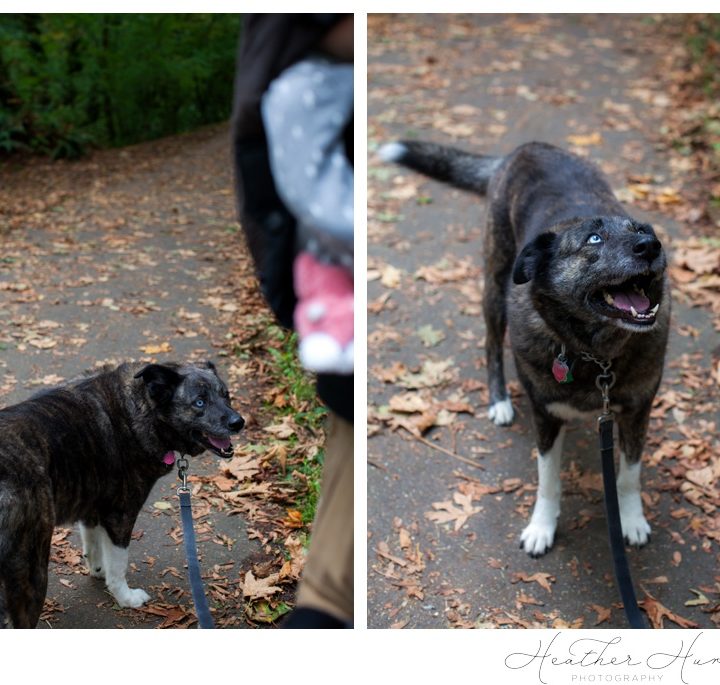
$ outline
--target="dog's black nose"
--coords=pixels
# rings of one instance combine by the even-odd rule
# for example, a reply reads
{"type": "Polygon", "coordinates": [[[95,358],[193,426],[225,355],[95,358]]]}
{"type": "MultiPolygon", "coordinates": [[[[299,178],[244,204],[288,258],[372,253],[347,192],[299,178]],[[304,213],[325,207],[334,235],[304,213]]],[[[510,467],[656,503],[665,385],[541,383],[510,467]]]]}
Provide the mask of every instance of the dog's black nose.
{"type": "Polygon", "coordinates": [[[661,244],[654,236],[646,235],[639,238],[639,240],[634,244],[633,249],[634,254],[651,262],[658,256],[661,250],[661,244]]]}
{"type": "Polygon", "coordinates": [[[228,422],[228,428],[232,431],[236,432],[241,430],[245,426],[245,421],[240,415],[236,414],[231,416],[228,422]]]}

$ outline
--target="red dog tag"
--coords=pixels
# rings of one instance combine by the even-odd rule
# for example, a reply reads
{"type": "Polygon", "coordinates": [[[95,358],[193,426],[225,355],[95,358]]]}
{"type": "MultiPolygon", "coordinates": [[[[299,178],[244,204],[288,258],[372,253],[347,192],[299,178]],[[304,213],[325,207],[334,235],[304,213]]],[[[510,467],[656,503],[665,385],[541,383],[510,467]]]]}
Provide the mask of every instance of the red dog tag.
{"type": "Polygon", "coordinates": [[[572,373],[565,359],[558,357],[554,359],[552,367],[552,372],[555,379],[558,383],[568,383],[573,381],[572,373]]]}

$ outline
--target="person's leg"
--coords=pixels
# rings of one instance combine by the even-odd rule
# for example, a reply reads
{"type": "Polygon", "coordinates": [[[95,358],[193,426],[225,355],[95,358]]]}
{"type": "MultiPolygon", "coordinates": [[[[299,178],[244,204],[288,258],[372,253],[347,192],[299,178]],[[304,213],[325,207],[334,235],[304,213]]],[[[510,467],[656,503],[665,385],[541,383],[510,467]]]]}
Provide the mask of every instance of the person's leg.
{"type": "Polygon", "coordinates": [[[350,623],[353,617],[353,500],[353,425],[331,413],[325,445],[325,460],[321,484],[321,497],[312,529],[310,546],[297,597],[297,607],[284,624],[288,628],[301,628],[342,627],[350,623]]]}

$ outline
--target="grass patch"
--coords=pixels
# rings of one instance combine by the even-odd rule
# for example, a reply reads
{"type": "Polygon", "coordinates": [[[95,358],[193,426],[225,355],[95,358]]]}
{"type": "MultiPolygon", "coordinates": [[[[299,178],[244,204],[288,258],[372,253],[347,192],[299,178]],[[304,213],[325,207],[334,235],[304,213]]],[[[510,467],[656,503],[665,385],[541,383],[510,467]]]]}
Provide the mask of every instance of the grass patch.
{"type": "Polygon", "coordinates": [[[297,357],[298,339],[296,333],[286,331],[278,326],[272,326],[268,332],[271,343],[268,349],[273,364],[270,370],[276,381],[287,390],[288,394],[297,401],[288,405],[291,407],[310,402],[316,399],[316,394],[314,378],[302,368],[297,357]]]}
{"type": "MultiPolygon", "coordinates": [[[[269,345],[267,349],[271,360],[269,371],[276,384],[282,391],[287,400],[283,407],[270,403],[267,408],[278,416],[292,415],[294,422],[314,435],[322,435],[327,412],[317,396],[314,376],[303,369],[297,356],[298,341],[297,335],[273,324],[268,330],[269,345]]],[[[299,493],[294,507],[301,513],[303,525],[307,526],[314,520],[320,493],[320,482],[324,460],[324,450],[293,450],[300,446],[297,436],[292,436],[286,440],[289,450],[294,451],[301,455],[288,471],[286,479],[299,493]]],[[[308,537],[305,532],[303,542],[307,547],[308,537]]]]}

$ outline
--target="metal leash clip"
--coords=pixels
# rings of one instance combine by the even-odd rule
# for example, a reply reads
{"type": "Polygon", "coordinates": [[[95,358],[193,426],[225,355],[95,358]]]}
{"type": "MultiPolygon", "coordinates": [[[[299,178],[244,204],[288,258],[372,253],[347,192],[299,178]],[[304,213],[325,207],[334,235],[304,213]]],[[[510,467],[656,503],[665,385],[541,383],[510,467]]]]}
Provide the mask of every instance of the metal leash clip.
{"type": "Polygon", "coordinates": [[[603,406],[603,417],[611,416],[609,393],[610,389],[615,385],[616,380],[615,373],[610,370],[611,362],[609,361],[601,364],[602,373],[597,376],[596,381],[596,387],[601,391],[603,406]]]}
{"type": "Polygon", "coordinates": [[[177,492],[178,496],[181,492],[188,493],[190,492],[187,482],[187,472],[189,465],[189,463],[186,457],[182,456],[177,461],[178,475],[181,481],[181,485],[177,488],[177,492]]]}

